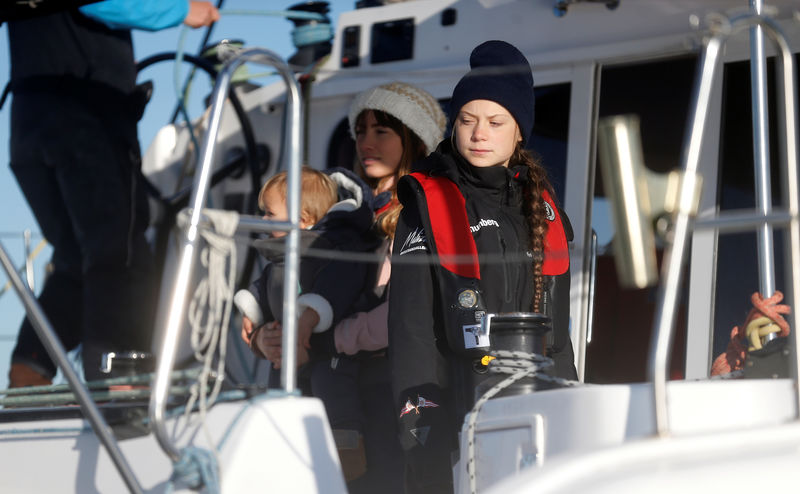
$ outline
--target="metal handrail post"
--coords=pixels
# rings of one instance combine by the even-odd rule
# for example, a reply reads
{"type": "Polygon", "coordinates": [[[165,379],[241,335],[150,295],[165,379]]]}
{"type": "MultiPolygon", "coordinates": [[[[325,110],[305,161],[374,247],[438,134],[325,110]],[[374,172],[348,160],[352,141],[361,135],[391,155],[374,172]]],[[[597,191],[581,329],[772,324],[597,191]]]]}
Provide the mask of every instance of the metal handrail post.
{"type": "MultiPolygon", "coordinates": [[[[769,146],[769,127],[767,112],[766,58],[764,52],[764,39],[763,28],[759,25],[750,27],[750,57],[751,101],[753,124],[753,144],[756,208],[766,216],[771,212],[772,204],[769,146]]],[[[775,272],[773,230],[770,224],[764,223],[757,229],[757,244],[759,264],[759,292],[768,297],[775,293],[775,272]]],[[[764,0],[750,0],[751,13],[763,14],[764,0]]],[[[770,333],[763,340],[769,341],[777,337],[776,333],[770,333]]]]}
{"type": "MultiPolygon", "coordinates": [[[[287,110],[285,114],[287,132],[284,137],[284,148],[288,161],[288,233],[284,295],[284,325],[283,340],[284,348],[293,349],[296,339],[296,289],[297,283],[300,203],[299,199],[301,106],[300,91],[291,69],[277,54],[262,48],[245,49],[228,61],[217,77],[213,95],[208,127],[202,147],[197,173],[194,178],[192,195],[190,200],[191,212],[176,276],[173,286],[163,339],[149,407],[149,416],[158,442],[167,455],[175,462],[180,458],[180,452],[172,443],[168,436],[165,425],[165,411],[169,385],[169,377],[174,364],[176,348],[185,317],[187,296],[199,241],[199,227],[209,188],[216,141],[223,109],[233,74],[238,67],[247,62],[269,65],[277,69],[287,86],[287,110]]],[[[285,388],[289,391],[294,391],[295,359],[292,351],[287,351],[283,364],[292,371],[282,373],[285,388]]]]}
{"type": "Polygon", "coordinates": [[[72,389],[84,415],[108,453],[131,493],[139,494],[143,491],[134,474],[119,448],[110,428],[91,397],[87,389],[73,369],[68,360],[67,353],[31,290],[23,281],[12,264],[10,257],[0,241],[0,263],[3,267],[25,307],[27,315],[37,335],[44,346],[49,356],[58,366],[72,389]]]}
{"type": "Polygon", "coordinates": [[[798,112],[797,89],[798,85],[797,70],[791,50],[777,25],[772,25],[777,34],[781,34],[774,39],[780,48],[781,62],[778,66],[777,84],[779,93],[783,95],[785,105],[778,105],[778,117],[781,159],[786,164],[783,174],[783,191],[787,201],[790,218],[788,232],[786,259],[791,267],[791,273],[787,281],[790,285],[792,310],[792,340],[794,348],[794,386],[795,384],[797,418],[800,419],[800,355],[798,351],[800,347],[800,178],[798,170],[798,112]]]}
{"type": "MultiPolygon", "coordinates": [[[[681,186],[672,242],[665,248],[663,275],[664,281],[660,288],[654,323],[654,337],[651,346],[649,376],[653,383],[657,434],[664,437],[669,431],[666,386],[673,328],[689,231],[694,215],[692,205],[696,184],[702,138],[709,106],[711,89],[721,49],[728,37],[736,31],[754,25],[760,25],[778,46],[781,59],[779,78],[785,109],[784,119],[779,119],[781,134],[785,140],[784,158],[790,218],[789,233],[792,294],[794,334],[795,349],[800,342],[797,330],[800,319],[797,313],[800,301],[800,224],[798,218],[797,149],[797,105],[794,94],[796,78],[792,53],[778,25],[769,18],[754,14],[745,14],[730,20],[731,28],[712,37],[702,53],[697,81],[692,114],[684,147],[683,165],[685,178],[681,186]]],[[[800,414],[800,384],[796,381],[798,408],[800,414]]],[[[800,358],[796,356],[795,377],[800,369],[800,358]]]]}
{"type": "Polygon", "coordinates": [[[25,254],[25,267],[27,284],[31,291],[35,292],[35,281],[33,261],[31,250],[31,231],[27,228],[23,233],[24,248],[25,254]]]}
{"type": "Polygon", "coordinates": [[[285,247],[285,267],[283,293],[283,330],[282,337],[283,359],[281,370],[281,383],[286,393],[293,393],[296,389],[297,359],[296,355],[298,319],[296,300],[298,294],[300,259],[299,254],[300,238],[301,184],[302,120],[303,112],[301,90],[288,65],[283,64],[286,70],[281,73],[287,85],[287,104],[286,113],[288,132],[284,133],[283,149],[288,149],[287,192],[288,220],[291,225],[285,247]]]}
{"type": "Polygon", "coordinates": [[[699,163],[702,138],[713,85],[713,79],[722,45],[721,36],[715,36],[708,43],[702,53],[699,65],[701,69],[698,75],[693,107],[694,111],[691,117],[688,134],[685,139],[683,157],[684,178],[681,183],[678,208],[674,226],[672,242],[667,244],[663,259],[662,276],[664,281],[659,287],[658,301],[654,321],[655,332],[651,345],[649,376],[654,385],[654,395],[657,433],[664,436],[668,431],[668,420],[666,404],[666,385],[668,361],[671,342],[671,331],[681,278],[681,272],[687,248],[690,223],[690,212],[696,186],[696,174],[699,163]]]}

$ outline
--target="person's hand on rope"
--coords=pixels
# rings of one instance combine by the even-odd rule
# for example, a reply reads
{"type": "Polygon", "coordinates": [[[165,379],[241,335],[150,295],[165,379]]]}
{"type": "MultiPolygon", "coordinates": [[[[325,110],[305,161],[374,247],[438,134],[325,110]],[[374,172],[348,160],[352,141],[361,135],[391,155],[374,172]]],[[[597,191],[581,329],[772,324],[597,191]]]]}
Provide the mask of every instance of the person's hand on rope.
{"type": "Polygon", "coordinates": [[[757,292],[751,296],[752,307],[743,325],[734,327],[731,333],[731,338],[725,353],[718,356],[714,361],[711,371],[711,376],[724,374],[744,368],[744,363],[747,357],[747,352],[762,349],[761,339],[769,334],[776,333],[781,337],[788,336],[790,329],[788,323],[782,316],[791,312],[789,305],[779,304],[783,299],[783,294],[777,290],[771,297],[765,298],[757,292]]]}
{"type": "Polygon", "coordinates": [[[189,3],[189,10],[182,23],[192,28],[206,27],[220,19],[220,14],[217,8],[207,1],[201,1],[191,0],[189,3]]]}

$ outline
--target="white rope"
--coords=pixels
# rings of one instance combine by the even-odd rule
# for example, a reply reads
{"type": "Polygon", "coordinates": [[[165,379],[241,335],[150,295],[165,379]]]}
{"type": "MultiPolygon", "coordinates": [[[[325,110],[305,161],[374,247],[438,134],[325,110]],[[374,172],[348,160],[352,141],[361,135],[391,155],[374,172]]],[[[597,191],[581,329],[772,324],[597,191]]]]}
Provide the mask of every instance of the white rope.
{"type": "Polygon", "coordinates": [[[479,412],[484,404],[503,390],[516,382],[527,377],[554,383],[562,387],[582,385],[577,381],[572,381],[539,373],[553,366],[553,360],[542,355],[518,351],[497,350],[489,353],[494,357],[489,363],[489,372],[495,374],[510,374],[510,376],[494,385],[478,399],[469,414],[467,433],[467,470],[471,494],[477,494],[477,484],[475,458],[475,434],[479,412]]]}
{"type": "MultiPolygon", "coordinates": [[[[203,428],[209,443],[214,445],[205,426],[206,411],[216,400],[224,379],[224,367],[226,358],[228,323],[231,314],[236,274],[236,246],[233,236],[240,220],[237,212],[206,209],[202,213],[210,225],[199,228],[200,236],[206,241],[200,253],[201,262],[206,271],[196,288],[189,305],[188,318],[191,328],[191,345],[196,359],[202,363],[203,367],[198,379],[191,387],[191,395],[186,406],[186,415],[187,419],[196,402],[203,428]],[[207,384],[213,375],[215,382],[209,395],[207,384]],[[218,348],[219,352],[215,369],[211,371],[218,348]]],[[[182,210],[178,220],[180,226],[188,225],[188,212],[182,210]]]]}

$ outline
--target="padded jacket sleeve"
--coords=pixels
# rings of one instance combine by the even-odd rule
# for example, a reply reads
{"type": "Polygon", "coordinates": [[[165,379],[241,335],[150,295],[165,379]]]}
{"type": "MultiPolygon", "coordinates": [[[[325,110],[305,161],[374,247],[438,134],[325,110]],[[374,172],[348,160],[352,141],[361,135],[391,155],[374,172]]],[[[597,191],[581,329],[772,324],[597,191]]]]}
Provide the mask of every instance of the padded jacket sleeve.
{"type": "MultiPolygon", "coordinates": [[[[574,361],[574,354],[570,334],[570,286],[571,280],[570,269],[562,274],[552,278],[549,296],[552,306],[549,311],[553,318],[553,340],[549,350],[549,356],[554,360],[554,375],[566,379],[577,380],[577,373],[574,361]]],[[[571,223],[565,211],[559,209],[559,213],[568,243],[573,241],[574,236],[571,223]]]]}
{"type": "Polygon", "coordinates": [[[346,316],[350,314],[353,306],[363,291],[366,284],[367,272],[367,265],[359,262],[349,262],[334,260],[325,265],[318,273],[311,287],[303,292],[318,295],[327,302],[331,311],[331,324],[314,332],[323,332],[334,326],[346,316]]]}
{"type": "Polygon", "coordinates": [[[340,321],[335,328],[334,333],[336,352],[348,355],[354,355],[362,351],[375,351],[388,347],[388,316],[389,302],[385,301],[369,311],[356,313],[340,321]]]}
{"type": "Polygon", "coordinates": [[[549,311],[553,316],[553,341],[548,350],[548,356],[554,360],[554,375],[568,380],[577,380],[577,372],[574,363],[574,354],[569,331],[569,308],[570,274],[569,269],[566,273],[553,277],[550,292],[553,308],[549,311]]]}
{"type": "Polygon", "coordinates": [[[270,289],[270,282],[272,278],[271,272],[274,266],[271,262],[265,266],[260,277],[252,282],[249,291],[253,294],[261,309],[264,318],[264,322],[270,322],[275,320],[275,316],[272,311],[269,303],[270,297],[268,293],[270,289]]]}
{"type": "Polygon", "coordinates": [[[453,420],[445,399],[447,363],[437,347],[435,328],[436,315],[442,312],[438,306],[438,296],[429,259],[429,251],[421,245],[426,241],[416,207],[411,204],[405,206],[400,216],[395,234],[389,303],[389,354],[401,444],[406,456],[407,492],[452,492],[452,480],[450,453],[456,445],[452,424],[453,420]]]}

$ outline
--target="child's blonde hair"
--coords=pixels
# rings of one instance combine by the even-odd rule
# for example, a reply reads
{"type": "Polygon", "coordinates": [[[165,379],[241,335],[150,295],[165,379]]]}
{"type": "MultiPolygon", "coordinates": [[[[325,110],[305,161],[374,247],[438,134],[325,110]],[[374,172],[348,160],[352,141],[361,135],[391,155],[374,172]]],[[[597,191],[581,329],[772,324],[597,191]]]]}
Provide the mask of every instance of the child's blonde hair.
{"type": "MultiPolygon", "coordinates": [[[[301,174],[301,212],[308,216],[308,221],[313,224],[317,223],[338,200],[338,188],[336,184],[328,175],[304,165],[301,174]]],[[[274,175],[266,181],[259,192],[258,201],[259,207],[262,211],[266,210],[265,198],[267,191],[277,187],[282,197],[286,198],[287,190],[287,172],[283,171],[274,175]]]]}

